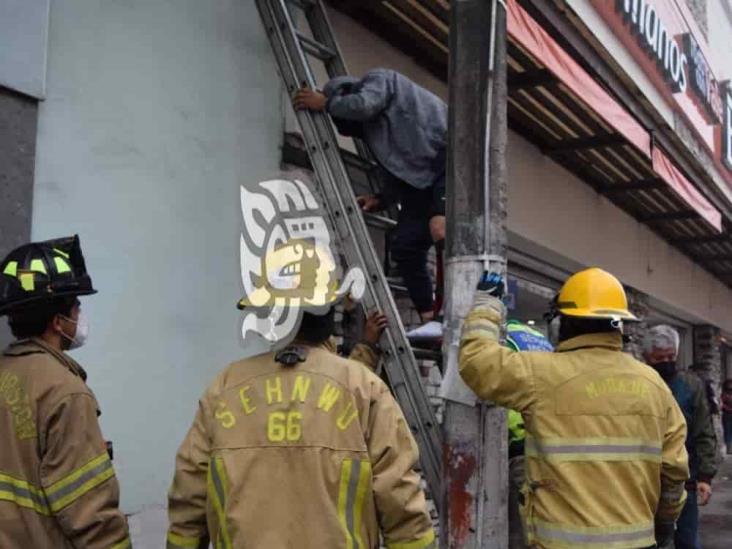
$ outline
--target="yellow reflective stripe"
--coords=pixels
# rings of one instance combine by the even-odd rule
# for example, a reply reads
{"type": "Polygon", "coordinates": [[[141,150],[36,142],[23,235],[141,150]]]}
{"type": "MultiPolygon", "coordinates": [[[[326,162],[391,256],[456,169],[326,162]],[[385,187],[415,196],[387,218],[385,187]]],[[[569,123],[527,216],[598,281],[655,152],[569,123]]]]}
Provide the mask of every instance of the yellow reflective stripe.
{"type": "Polygon", "coordinates": [[[35,291],[35,280],[33,272],[21,272],[18,276],[22,288],[26,291],[35,291]]]}
{"type": "Polygon", "coordinates": [[[129,538],[125,538],[124,540],[110,547],[109,549],[131,549],[131,542],[129,538]]]}
{"type": "Polygon", "coordinates": [[[55,494],[60,490],[78,480],[88,472],[105,463],[110,461],[109,454],[105,451],[104,453],[93,459],[86,464],[73,471],[73,472],[48,486],[45,491],[48,496],[55,494]]]}
{"type": "Polygon", "coordinates": [[[357,544],[359,549],[368,549],[364,543],[361,533],[361,528],[363,507],[366,494],[369,487],[369,481],[371,477],[371,465],[369,461],[363,460],[360,469],[358,483],[356,490],[354,509],[353,530],[357,544]]]}
{"type": "Polygon", "coordinates": [[[662,445],[661,441],[630,437],[585,437],[581,438],[559,437],[549,437],[537,438],[534,436],[529,436],[530,440],[537,441],[540,445],[557,446],[592,445],[643,445],[657,449],[661,449],[662,445]]]}
{"type": "Polygon", "coordinates": [[[338,505],[338,518],[346,539],[346,549],[353,549],[353,539],[348,528],[347,517],[347,504],[350,481],[353,460],[349,458],[345,458],[341,466],[341,475],[339,488],[338,505]]]}
{"type": "Polygon", "coordinates": [[[53,251],[67,259],[71,258],[69,257],[71,256],[67,253],[57,248],[53,248],[53,251]]]}
{"type": "Polygon", "coordinates": [[[662,451],[660,442],[628,438],[613,438],[555,439],[537,439],[533,437],[527,436],[526,443],[526,456],[554,461],[631,461],[638,460],[660,462],[662,458],[662,451]]]}
{"type": "MultiPolygon", "coordinates": [[[[222,459],[214,459],[216,470],[220,479],[223,497],[222,498],[222,509],[225,510],[226,502],[228,498],[228,481],[222,459]]],[[[224,545],[224,549],[231,549],[232,546],[228,531],[226,517],[224,512],[224,520],[221,526],[223,541],[224,545]]]]}
{"type": "Polygon", "coordinates": [[[6,266],[3,272],[3,274],[15,277],[17,275],[17,271],[18,263],[15,261],[10,261],[6,266]]]}
{"type": "Polygon", "coordinates": [[[113,477],[115,473],[109,456],[106,451],[104,453],[60,480],[46,488],[45,492],[52,512],[56,513],[90,491],[113,477]]]}
{"type": "Polygon", "coordinates": [[[191,537],[179,535],[172,532],[168,532],[167,537],[167,544],[166,549],[198,549],[201,542],[201,537],[191,537]]]}
{"type": "Polygon", "coordinates": [[[548,542],[553,547],[571,548],[594,547],[605,549],[621,549],[651,546],[655,543],[654,528],[653,522],[648,522],[611,527],[580,527],[551,523],[534,519],[532,522],[533,530],[538,540],[548,542]]]}
{"type": "Polygon", "coordinates": [[[30,271],[37,272],[43,274],[48,274],[44,263],[41,259],[33,259],[30,264],[30,271]]]}
{"type": "Polygon", "coordinates": [[[226,510],[226,499],[228,487],[226,485],[226,477],[221,458],[214,458],[211,462],[209,467],[208,482],[208,488],[219,523],[219,534],[216,541],[216,548],[229,549],[232,547],[227,528],[226,510]]]}
{"type": "Polygon", "coordinates": [[[387,542],[387,549],[429,549],[436,548],[435,539],[435,533],[431,529],[428,533],[416,540],[405,542],[387,542]]]}
{"type": "Polygon", "coordinates": [[[338,500],[338,516],[346,541],[346,549],[367,549],[361,534],[363,507],[366,496],[370,492],[371,464],[368,460],[346,458],[342,461],[338,500]]]}
{"type": "Polygon", "coordinates": [[[57,272],[60,274],[71,272],[71,269],[67,261],[60,257],[55,257],[54,260],[57,272]]]}
{"type": "Polygon", "coordinates": [[[14,503],[19,506],[33,510],[38,513],[47,516],[51,514],[47,504],[45,496],[42,490],[33,486],[27,482],[5,474],[0,473],[0,500],[14,503]]]}

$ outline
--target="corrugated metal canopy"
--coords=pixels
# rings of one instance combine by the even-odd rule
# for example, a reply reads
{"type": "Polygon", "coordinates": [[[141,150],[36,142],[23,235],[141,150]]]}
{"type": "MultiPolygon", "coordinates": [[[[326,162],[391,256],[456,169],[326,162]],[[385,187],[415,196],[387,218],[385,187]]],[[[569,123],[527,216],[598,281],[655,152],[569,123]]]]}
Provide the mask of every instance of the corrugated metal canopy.
{"type": "MultiPolygon", "coordinates": [[[[537,57],[533,56],[514,40],[508,39],[509,126],[534,144],[545,154],[578,176],[596,191],[670,242],[728,285],[732,286],[732,243],[728,220],[724,219],[724,232],[720,235],[710,228],[703,218],[670,190],[667,184],[654,172],[652,163],[551,73],[537,57]]],[[[445,0],[328,0],[331,6],[349,15],[412,57],[420,64],[442,79],[447,80],[449,17],[449,2],[445,0]]]]}

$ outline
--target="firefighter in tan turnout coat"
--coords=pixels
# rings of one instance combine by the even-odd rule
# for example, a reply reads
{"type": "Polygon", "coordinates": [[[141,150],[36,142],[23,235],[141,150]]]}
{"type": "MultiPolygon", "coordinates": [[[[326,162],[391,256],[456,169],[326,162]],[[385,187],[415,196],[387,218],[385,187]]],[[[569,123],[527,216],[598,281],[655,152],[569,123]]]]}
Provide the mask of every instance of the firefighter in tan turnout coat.
{"type": "Polygon", "coordinates": [[[11,329],[18,340],[0,355],[0,547],[4,549],[62,549],[66,548],[121,549],[130,547],[125,516],[118,509],[119,490],[110,458],[98,424],[98,405],[86,382],[84,369],[62,351],[81,345],[86,334],[86,324],[80,312],[78,296],[95,293],[85,268],[78,237],[24,245],[13,251],[0,265],[0,315],[8,315],[11,329]]]}
{"type": "MultiPolygon", "coordinates": [[[[333,310],[323,317],[305,313],[296,342],[279,353],[270,353],[236,362],[220,374],[201,399],[195,421],[179,451],[169,501],[170,527],[167,540],[168,549],[206,547],[209,536],[217,548],[334,548],[365,549],[378,547],[380,532],[391,549],[419,549],[435,547],[435,538],[418,475],[413,471],[418,455],[416,445],[399,407],[384,383],[362,363],[337,356],[327,343],[333,327],[333,310]]],[[[372,362],[376,355],[363,345],[357,352],[363,361],[372,362]]]]}
{"type": "Polygon", "coordinates": [[[674,524],[686,500],[684,484],[689,475],[684,418],[669,389],[656,372],[622,352],[620,321],[636,320],[628,310],[624,288],[614,276],[595,268],[577,273],[565,282],[555,307],[560,317],[559,343],[554,353],[536,352],[513,353],[497,342],[504,313],[501,277],[493,273],[484,275],[475,298],[475,305],[464,323],[459,364],[462,379],[481,397],[522,412],[525,422],[526,480],[523,491],[523,515],[530,547],[566,549],[635,549],[662,545],[673,537],[674,524]]]}

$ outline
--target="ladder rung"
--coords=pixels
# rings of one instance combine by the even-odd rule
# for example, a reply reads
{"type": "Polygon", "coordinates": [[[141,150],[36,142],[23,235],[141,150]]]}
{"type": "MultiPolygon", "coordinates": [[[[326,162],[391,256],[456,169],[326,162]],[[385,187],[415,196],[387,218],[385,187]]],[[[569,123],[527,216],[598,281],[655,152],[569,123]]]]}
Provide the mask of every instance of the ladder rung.
{"type": "MultiPolygon", "coordinates": [[[[383,337],[384,353],[384,365],[393,393],[403,410],[407,422],[414,433],[420,448],[421,467],[433,494],[442,494],[442,467],[443,437],[431,399],[420,378],[419,366],[411,350],[392,292],[384,276],[382,261],[372,240],[370,232],[354,198],[354,190],[345,185],[351,178],[342,156],[336,145],[337,141],[330,123],[324,116],[298,116],[298,120],[316,177],[315,181],[323,201],[323,205],[333,220],[336,240],[349,266],[358,266],[368,273],[364,303],[369,309],[377,307],[386,314],[390,325],[383,337]]],[[[287,10],[295,5],[286,0],[254,0],[270,39],[280,72],[287,88],[293,90],[307,83],[315,85],[313,72],[309,64],[312,59],[322,59],[330,76],[347,73],[321,0],[296,0],[301,5],[311,4],[305,18],[313,33],[305,36],[295,27],[292,15],[287,10]]],[[[366,173],[371,192],[378,192],[377,175],[372,170],[366,173]]],[[[370,158],[368,148],[358,139],[355,145],[361,158],[370,158]]],[[[302,27],[302,33],[308,32],[302,27]]]]}
{"type": "Polygon", "coordinates": [[[314,0],[285,0],[289,3],[299,8],[304,11],[306,11],[314,6],[315,4],[314,0]]]}
{"type": "Polygon", "coordinates": [[[432,360],[437,362],[441,362],[443,357],[441,351],[421,348],[412,347],[413,354],[417,360],[432,360]]]}
{"type": "Polygon", "coordinates": [[[387,277],[387,282],[392,291],[404,293],[408,293],[407,287],[398,281],[396,281],[400,279],[396,279],[387,277]]]}
{"type": "Polygon", "coordinates": [[[360,169],[364,171],[370,171],[376,169],[379,165],[374,161],[369,160],[363,158],[348,151],[341,149],[341,154],[344,161],[347,165],[360,169]]]}
{"type": "Polygon", "coordinates": [[[336,57],[336,52],[327,46],[312,39],[302,34],[301,32],[297,31],[296,33],[304,50],[308,53],[324,61],[327,61],[336,57]]]}
{"type": "Polygon", "coordinates": [[[395,228],[398,222],[390,218],[371,213],[364,212],[364,217],[367,224],[372,227],[387,230],[391,230],[395,228]]]}

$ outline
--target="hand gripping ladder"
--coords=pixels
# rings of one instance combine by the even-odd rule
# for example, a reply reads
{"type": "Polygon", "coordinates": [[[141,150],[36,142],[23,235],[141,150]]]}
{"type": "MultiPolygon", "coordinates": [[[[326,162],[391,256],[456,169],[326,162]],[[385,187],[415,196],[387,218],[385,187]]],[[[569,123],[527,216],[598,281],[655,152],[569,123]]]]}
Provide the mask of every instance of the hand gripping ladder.
{"type": "MultiPolygon", "coordinates": [[[[415,357],[406,337],[401,319],[353,191],[328,114],[300,111],[297,116],[320,191],[335,228],[336,234],[349,267],[361,267],[366,277],[366,291],[362,302],[367,310],[377,309],[387,315],[389,327],[382,338],[385,358],[384,365],[392,390],[419,445],[422,469],[435,501],[440,502],[442,437],[433,409],[422,385],[415,357]]],[[[303,86],[317,89],[307,55],[311,55],[323,61],[330,78],[346,74],[346,68],[333,34],[321,0],[255,0],[287,89],[290,95],[303,86]],[[312,34],[312,39],[297,30],[289,6],[295,6],[303,11],[312,34]]],[[[359,154],[367,165],[371,161],[364,143],[357,143],[359,154]]]]}

